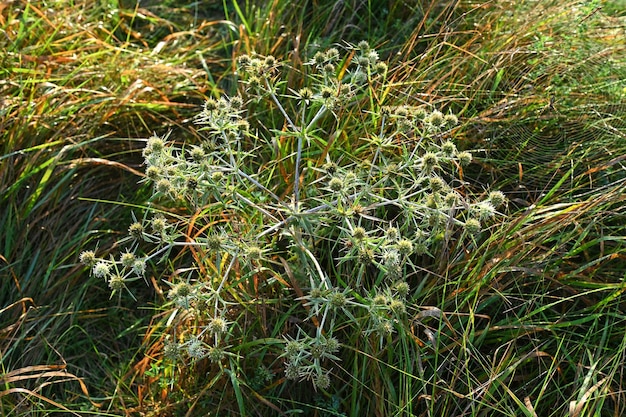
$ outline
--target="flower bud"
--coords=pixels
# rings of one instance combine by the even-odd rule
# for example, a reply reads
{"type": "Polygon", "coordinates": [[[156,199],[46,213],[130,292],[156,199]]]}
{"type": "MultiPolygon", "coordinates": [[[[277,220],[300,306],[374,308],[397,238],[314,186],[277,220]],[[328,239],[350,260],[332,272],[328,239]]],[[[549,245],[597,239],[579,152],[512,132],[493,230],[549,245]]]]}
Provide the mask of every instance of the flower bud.
{"type": "Polygon", "coordinates": [[[355,240],[360,241],[364,240],[367,236],[366,230],[362,227],[359,226],[359,227],[354,228],[353,233],[352,231],[352,236],[355,240]]]}
{"type": "Polygon", "coordinates": [[[116,274],[112,276],[111,277],[108,284],[110,289],[114,292],[120,291],[121,290],[125,288],[125,281],[123,277],[118,274],[116,274]]]}
{"type": "Polygon", "coordinates": [[[489,193],[488,199],[495,208],[497,208],[503,205],[507,200],[506,196],[500,191],[493,191],[489,193]]]}
{"type": "Polygon", "coordinates": [[[481,231],[481,226],[480,222],[476,219],[472,218],[469,218],[465,223],[464,227],[467,232],[472,235],[477,233],[481,231]]]}
{"type": "Polygon", "coordinates": [[[458,153],[457,157],[459,161],[460,165],[464,167],[469,165],[471,162],[473,158],[471,153],[466,151],[465,151],[458,153]]]}
{"type": "Polygon", "coordinates": [[[97,260],[94,251],[83,251],[80,255],[79,259],[81,263],[89,267],[93,267],[96,264],[97,260]]]}

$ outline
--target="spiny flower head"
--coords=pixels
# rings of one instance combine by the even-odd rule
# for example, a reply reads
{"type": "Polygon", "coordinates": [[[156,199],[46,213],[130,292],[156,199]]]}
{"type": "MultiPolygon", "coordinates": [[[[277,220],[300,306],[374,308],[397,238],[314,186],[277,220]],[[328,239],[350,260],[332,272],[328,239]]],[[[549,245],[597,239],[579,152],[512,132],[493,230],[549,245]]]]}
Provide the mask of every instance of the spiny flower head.
{"type": "Polygon", "coordinates": [[[358,255],[358,261],[363,264],[367,264],[365,265],[371,264],[374,260],[374,252],[370,249],[363,248],[359,250],[358,255]]]}
{"type": "Polygon", "coordinates": [[[446,114],[444,117],[444,123],[449,126],[454,126],[458,124],[458,119],[456,115],[452,114],[446,114]]]}
{"type": "Polygon", "coordinates": [[[223,349],[219,347],[209,347],[208,351],[206,354],[209,359],[212,363],[217,363],[221,362],[224,358],[226,354],[224,350],[225,349],[223,349]]]}
{"type": "Polygon", "coordinates": [[[155,181],[159,180],[159,179],[163,174],[163,170],[161,167],[154,165],[150,165],[146,170],[146,175],[150,180],[155,181]]]}
{"type": "Polygon", "coordinates": [[[443,126],[445,123],[445,119],[444,114],[437,110],[434,110],[427,118],[427,122],[431,125],[438,128],[443,126]]]}
{"type": "Polygon", "coordinates": [[[110,289],[115,292],[119,291],[125,288],[125,281],[124,277],[118,274],[115,274],[110,277],[108,284],[110,289]]]}
{"type": "Polygon", "coordinates": [[[131,237],[136,240],[139,240],[143,238],[144,229],[143,225],[139,222],[135,222],[130,225],[128,230],[131,237]]]}
{"type": "Polygon", "coordinates": [[[96,264],[97,260],[96,256],[94,251],[88,250],[89,251],[84,251],[80,254],[79,259],[81,263],[89,267],[93,267],[96,264]]]}
{"type": "Polygon", "coordinates": [[[111,265],[108,263],[104,261],[100,261],[94,264],[92,271],[93,275],[98,278],[106,278],[108,277],[110,273],[111,265]]]}
{"type": "Polygon", "coordinates": [[[309,293],[309,297],[312,299],[319,299],[323,298],[326,292],[326,291],[321,288],[317,287],[312,287],[309,293]]]}
{"type": "Polygon", "coordinates": [[[293,358],[299,356],[304,349],[304,345],[300,342],[295,340],[289,340],[286,344],[284,349],[285,353],[288,358],[293,358]]]}
{"type": "Polygon", "coordinates": [[[191,358],[196,359],[200,359],[205,355],[206,351],[202,343],[199,339],[194,337],[188,342],[186,347],[187,349],[187,353],[191,358]]]}
{"type": "Polygon", "coordinates": [[[245,54],[242,54],[244,55],[240,55],[237,59],[237,64],[238,62],[239,66],[245,69],[246,68],[250,65],[251,65],[252,61],[249,55],[245,54]]]}
{"type": "Polygon", "coordinates": [[[210,97],[204,102],[204,112],[207,113],[211,113],[220,109],[220,102],[214,98],[210,97]]]}
{"type": "Polygon", "coordinates": [[[377,324],[376,322],[375,330],[382,336],[388,336],[392,334],[393,334],[394,330],[393,322],[389,320],[380,320],[377,324]]]}
{"type": "Polygon", "coordinates": [[[198,181],[197,179],[193,177],[189,177],[188,179],[187,177],[185,184],[186,188],[190,191],[195,191],[198,185],[198,181]]]}
{"type": "Polygon", "coordinates": [[[205,159],[206,155],[206,154],[203,148],[198,146],[194,146],[191,150],[190,153],[191,160],[197,163],[201,162],[205,159]]]}
{"type": "Polygon", "coordinates": [[[156,190],[161,193],[166,194],[170,193],[173,189],[172,185],[169,179],[163,178],[158,181],[156,185],[156,190]]]}
{"type": "Polygon", "coordinates": [[[320,342],[324,347],[325,351],[332,353],[333,353],[337,352],[340,348],[340,342],[334,337],[328,337],[322,336],[321,338],[321,342],[320,342]]]}
{"type": "Polygon", "coordinates": [[[439,159],[437,155],[433,152],[426,152],[422,157],[422,167],[425,171],[429,172],[433,170],[432,169],[438,165],[439,159]]]}
{"type": "Polygon", "coordinates": [[[167,226],[167,222],[163,216],[155,216],[155,217],[151,219],[151,228],[154,233],[159,234],[163,233],[165,230],[167,226]]]}
{"type": "Polygon", "coordinates": [[[423,241],[428,237],[428,233],[421,229],[417,228],[414,233],[414,237],[417,242],[419,242],[423,241]]]}
{"type": "Polygon", "coordinates": [[[227,321],[220,317],[214,317],[208,322],[207,327],[210,333],[214,335],[220,335],[226,333],[228,329],[228,325],[227,321]]]}
{"type": "Polygon", "coordinates": [[[425,241],[421,241],[416,243],[414,253],[421,256],[427,253],[428,253],[428,247],[425,241]]]}
{"type": "Polygon", "coordinates": [[[172,287],[168,293],[168,298],[173,299],[180,298],[184,298],[190,296],[192,291],[192,286],[185,282],[180,282],[172,287]]]}
{"type": "Polygon", "coordinates": [[[450,208],[454,207],[458,204],[459,200],[459,197],[457,193],[453,191],[450,191],[445,195],[443,200],[444,200],[445,205],[450,208]]]}
{"type": "Polygon", "coordinates": [[[421,121],[425,120],[428,115],[428,113],[425,107],[418,107],[413,109],[412,110],[412,114],[415,119],[421,121]]]}
{"type": "Polygon", "coordinates": [[[466,151],[465,151],[458,153],[457,156],[459,163],[462,166],[468,166],[471,162],[473,158],[471,153],[466,151]]]}
{"type": "Polygon", "coordinates": [[[335,89],[331,88],[333,87],[324,86],[321,90],[320,93],[320,97],[325,100],[327,100],[333,98],[335,95],[335,89]]]}
{"type": "Polygon", "coordinates": [[[406,308],[405,303],[400,300],[394,299],[392,299],[389,304],[389,309],[397,315],[402,314],[406,312],[406,308]]]}
{"type": "Polygon", "coordinates": [[[440,227],[446,224],[448,217],[444,214],[439,211],[434,211],[430,213],[429,213],[427,217],[428,223],[431,227],[436,228],[440,227]]]}
{"type": "Polygon", "coordinates": [[[221,171],[216,171],[211,174],[211,178],[214,182],[218,182],[222,180],[224,177],[224,173],[221,171]]]}
{"type": "Polygon", "coordinates": [[[323,67],[323,72],[329,75],[331,75],[335,73],[336,69],[335,65],[331,63],[326,63],[323,67]]]}
{"type": "Polygon", "coordinates": [[[329,388],[331,383],[330,376],[326,373],[323,372],[318,374],[315,378],[313,382],[315,387],[320,389],[325,390],[329,388]]]}
{"type": "Polygon", "coordinates": [[[360,241],[364,240],[367,236],[367,232],[366,231],[363,227],[359,226],[357,228],[356,226],[352,232],[352,236],[355,240],[360,241]]]}
{"type": "Polygon", "coordinates": [[[471,219],[466,220],[464,227],[467,232],[472,235],[478,233],[481,229],[481,225],[480,221],[474,218],[469,218],[471,219]]]}
{"type": "Polygon", "coordinates": [[[347,185],[355,184],[358,178],[356,174],[352,171],[348,171],[345,175],[344,180],[347,185]]]}
{"type": "Polygon", "coordinates": [[[245,249],[245,253],[248,258],[248,259],[252,260],[257,261],[261,259],[263,255],[263,250],[258,246],[254,245],[250,245],[245,249]]]}
{"type": "Polygon", "coordinates": [[[250,127],[250,125],[248,121],[244,119],[237,119],[235,122],[233,129],[240,134],[244,134],[248,132],[250,127]]]}
{"type": "Polygon", "coordinates": [[[370,63],[369,57],[365,55],[361,55],[357,58],[357,62],[359,66],[365,67],[369,65],[370,63]]]}
{"type": "Polygon", "coordinates": [[[213,234],[215,235],[210,235],[207,239],[207,247],[213,251],[217,251],[221,250],[224,244],[224,239],[221,235],[213,234]]]}
{"type": "Polygon", "coordinates": [[[441,150],[445,157],[453,157],[456,152],[456,146],[453,142],[449,141],[447,141],[442,144],[441,150]]]}
{"type": "Polygon", "coordinates": [[[167,359],[172,361],[176,361],[180,359],[181,353],[181,347],[177,342],[173,342],[169,340],[166,340],[163,345],[163,356],[167,359]]]}
{"type": "Polygon", "coordinates": [[[335,162],[327,161],[329,162],[325,162],[322,166],[322,168],[327,174],[332,175],[336,173],[338,168],[338,166],[335,162]]]}
{"type": "Polygon", "coordinates": [[[274,377],[274,373],[271,370],[266,367],[261,365],[260,367],[256,369],[255,375],[255,379],[262,381],[264,383],[270,382],[274,377]]]}
{"type": "Polygon", "coordinates": [[[435,209],[438,208],[439,204],[439,198],[438,194],[434,194],[432,193],[427,195],[426,194],[425,202],[425,206],[431,209],[435,209]]]}
{"type": "Polygon", "coordinates": [[[316,65],[321,68],[326,62],[327,58],[326,54],[320,51],[319,51],[314,54],[312,62],[316,65]]]}
{"type": "Polygon", "coordinates": [[[402,266],[401,264],[395,264],[391,265],[385,265],[386,268],[385,275],[387,277],[391,280],[393,280],[397,279],[401,277],[403,273],[402,266]]]}
{"type": "Polygon", "coordinates": [[[120,257],[120,261],[123,266],[128,268],[132,267],[134,262],[136,258],[133,252],[124,252],[120,257]]]}
{"type": "Polygon", "coordinates": [[[381,61],[382,62],[377,62],[375,66],[374,67],[375,72],[383,75],[387,73],[388,67],[386,63],[381,61]]]}
{"type": "Polygon", "coordinates": [[[395,227],[390,226],[386,231],[386,239],[391,242],[395,242],[400,237],[400,233],[398,229],[395,227]]]}
{"type": "Polygon", "coordinates": [[[352,85],[348,83],[345,83],[340,85],[339,90],[339,96],[344,100],[348,99],[352,97],[354,93],[352,87],[352,85]]]}
{"type": "Polygon", "coordinates": [[[269,67],[271,67],[277,65],[277,62],[275,57],[271,55],[267,55],[264,60],[264,64],[269,67]]]}
{"type": "Polygon", "coordinates": [[[493,206],[493,207],[497,208],[503,205],[507,200],[506,196],[500,191],[493,191],[489,193],[488,200],[493,206]]]}
{"type": "Polygon", "coordinates": [[[319,359],[324,355],[325,351],[324,347],[318,342],[315,343],[311,345],[309,350],[311,355],[314,359],[319,359]]]}
{"type": "Polygon", "coordinates": [[[378,52],[374,50],[370,50],[366,55],[369,61],[369,64],[374,65],[378,62],[379,58],[379,56],[378,52]]]}
{"type": "Polygon", "coordinates": [[[250,76],[247,81],[248,88],[253,91],[258,89],[262,86],[262,82],[260,78],[257,76],[250,76]]]}
{"type": "Polygon", "coordinates": [[[140,276],[144,276],[146,269],[146,261],[143,259],[137,259],[133,262],[132,266],[132,270],[136,275],[140,276]]]}
{"type": "Polygon", "coordinates": [[[301,372],[301,366],[294,362],[288,362],[285,367],[285,377],[290,380],[295,380],[299,378],[300,378],[301,372]]]}
{"type": "Polygon", "coordinates": [[[229,98],[229,105],[230,109],[234,111],[238,111],[243,108],[244,105],[244,101],[242,97],[238,95],[229,98]]]}
{"type": "Polygon", "coordinates": [[[395,109],[395,111],[394,115],[400,118],[405,118],[409,116],[410,112],[408,107],[404,106],[400,106],[395,109]]]}
{"type": "Polygon", "coordinates": [[[332,307],[337,308],[341,308],[345,306],[348,300],[346,296],[343,292],[336,291],[332,291],[328,296],[328,300],[332,307]]]}
{"type": "Polygon", "coordinates": [[[392,249],[388,249],[384,251],[382,255],[382,259],[386,267],[389,268],[400,266],[401,262],[400,256],[400,252],[397,250],[392,249]]]}
{"type": "Polygon", "coordinates": [[[362,85],[366,83],[367,81],[367,74],[364,72],[360,70],[356,71],[352,74],[352,76],[351,81],[356,85],[362,85]]]}
{"type": "Polygon", "coordinates": [[[325,56],[326,59],[332,62],[336,62],[339,58],[339,51],[335,48],[331,48],[326,51],[325,56]]]}
{"type": "Polygon", "coordinates": [[[495,214],[495,209],[491,202],[487,201],[482,201],[475,206],[474,209],[477,213],[480,220],[486,220],[492,218],[495,214]]]}
{"type": "Polygon", "coordinates": [[[387,305],[388,301],[388,297],[385,294],[379,293],[372,299],[372,303],[377,306],[382,306],[387,305]]]}
{"type": "Polygon", "coordinates": [[[409,256],[413,251],[413,244],[410,240],[406,239],[402,239],[397,242],[396,247],[399,253],[405,256],[409,256]]]}
{"type": "Polygon", "coordinates": [[[155,135],[153,135],[148,139],[145,147],[143,151],[143,156],[146,157],[154,155],[159,155],[164,150],[165,146],[165,141],[161,138],[155,135]]]}
{"type": "Polygon", "coordinates": [[[405,281],[398,281],[394,286],[395,291],[402,297],[406,297],[410,289],[410,288],[409,284],[405,281]]]}
{"type": "Polygon", "coordinates": [[[314,94],[313,94],[312,90],[306,87],[305,87],[298,90],[297,95],[299,99],[307,104],[308,104],[311,99],[312,99],[314,94]]]}
{"type": "Polygon", "coordinates": [[[429,185],[431,189],[434,193],[436,193],[442,190],[446,185],[444,181],[444,180],[437,176],[435,176],[429,178],[429,185]]]}

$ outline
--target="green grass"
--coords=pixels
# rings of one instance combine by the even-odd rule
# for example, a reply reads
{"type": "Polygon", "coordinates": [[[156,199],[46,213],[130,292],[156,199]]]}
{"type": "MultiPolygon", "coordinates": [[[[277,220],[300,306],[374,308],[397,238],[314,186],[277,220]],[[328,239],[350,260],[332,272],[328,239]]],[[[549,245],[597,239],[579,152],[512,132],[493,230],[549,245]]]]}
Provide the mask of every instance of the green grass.
{"type": "MultiPolygon", "coordinates": [[[[461,2],[399,2],[321,1],[298,4],[278,0],[266,2],[202,2],[118,7],[117,2],[78,2],[70,11],[63,2],[35,3],[18,2],[1,10],[3,104],[0,113],[0,273],[2,289],[0,309],[0,409],[5,416],[45,415],[65,407],[83,415],[198,415],[217,410],[226,415],[277,415],[301,408],[307,415],[587,416],[624,414],[622,362],[626,351],[623,301],[625,260],[624,232],[625,72],[623,33],[626,24],[619,2],[461,2]],[[310,383],[286,381],[280,358],[284,334],[294,336],[306,313],[292,298],[302,294],[301,271],[287,268],[275,257],[283,282],[260,290],[255,275],[225,288],[232,307],[227,319],[243,324],[231,341],[245,360],[229,358],[222,367],[203,362],[179,370],[174,379],[161,353],[172,308],[166,302],[168,265],[158,264],[148,270],[148,287],[141,280],[131,287],[137,303],[127,293],[111,298],[108,287],[77,264],[80,251],[97,247],[99,257],[120,251],[113,246],[147,205],[152,188],[142,182],[141,152],[148,135],[169,133],[176,143],[197,143],[202,134],[190,121],[205,99],[236,91],[235,60],[242,53],[272,54],[289,63],[291,89],[302,88],[304,65],[317,49],[367,39],[390,64],[386,90],[362,100],[388,104],[427,103],[458,114],[461,122],[454,132],[460,147],[475,150],[475,162],[463,172],[468,193],[501,188],[510,199],[507,218],[473,241],[454,238],[433,256],[414,257],[406,319],[382,348],[373,337],[359,337],[343,327],[341,361],[334,362],[332,388],[314,392],[310,383]],[[262,364],[276,375],[266,381],[258,371],[262,364]]],[[[371,158],[370,146],[353,139],[366,137],[366,118],[352,109],[338,115],[345,123],[323,120],[322,132],[334,138],[330,152],[348,162],[371,158]]],[[[265,185],[282,196],[292,194],[295,141],[287,139],[255,156],[256,170],[265,173],[265,185]]],[[[226,221],[208,204],[188,223],[190,236],[226,221]]],[[[184,268],[202,253],[185,250],[171,254],[171,269],[184,268]]],[[[282,118],[276,108],[252,118],[261,132],[282,118]]],[[[238,221],[248,233],[262,225],[263,216],[251,209],[238,221]]],[[[316,247],[327,252],[324,267],[332,268],[333,234],[316,247]]],[[[306,160],[315,167],[325,149],[319,140],[320,151],[306,160]]],[[[188,318],[177,323],[182,330],[199,325],[188,318]]],[[[156,206],[183,216],[183,206],[156,206]]],[[[345,276],[345,267],[338,267],[337,276],[345,276]]]]}
{"type": "MultiPolygon", "coordinates": [[[[3,232],[0,245],[2,285],[2,372],[28,371],[31,366],[57,366],[84,380],[94,398],[112,395],[118,382],[111,378],[123,371],[117,366],[135,356],[139,345],[138,332],[148,321],[144,312],[116,307],[99,283],[85,276],[76,263],[81,248],[98,242],[106,248],[130,217],[126,208],[106,201],[143,202],[146,189],[138,186],[141,140],[157,126],[175,129],[195,102],[200,102],[203,89],[194,78],[206,76],[205,70],[168,69],[155,58],[148,64],[129,33],[123,33],[124,22],[133,16],[108,7],[115,19],[99,27],[97,22],[108,9],[86,3],[68,13],[64,2],[52,2],[46,10],[26,3],[3,9],[3,93],[0,190],[0,228],[3,232]]],[[[3,414],[45,411],[51,404],[30,396],[8,391],[11,387],[28,389],[45,398],[65,398],[68,407],[88,402],[79,386],[58,376],[37,375],[14,384],[10,378],[2,381],[7,390],[1,396],[3,414]]],[[[189,50],[185,56],[178,47],[171,64],[180,65],[189,60],[197,62],[199,54],[189,50]]],[[[211,48],[205,50],[205,62],[212,66],[211,48]]]]}

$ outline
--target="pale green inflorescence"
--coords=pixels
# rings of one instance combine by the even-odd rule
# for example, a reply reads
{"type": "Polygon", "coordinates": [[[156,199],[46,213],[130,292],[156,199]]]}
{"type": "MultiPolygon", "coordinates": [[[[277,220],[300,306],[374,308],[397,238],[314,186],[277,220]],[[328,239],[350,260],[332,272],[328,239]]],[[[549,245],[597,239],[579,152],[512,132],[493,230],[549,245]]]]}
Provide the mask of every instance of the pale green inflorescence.
{"type": "MultiPolygon", "coordinates": [[[[289,81],[296,73],[273,56],[243,55],[237,58],[239,89],[209,97],[194,121],[200,136],[190,141],[155,134],[147,140],[143,153],[147,180],[154,193],[143,219],[134,221],[119,244],[123,251],[109,259],[98,258],[93,251],[81,252],[80,261],[115,292],[130,292],[134,280],[154,281],[154,270],[170,269],[162,278],[167,308],[172,308],[162,355],[183,367],[204,360],[216,364],[231,361],[230,369],[244,369],[237,362],[245,360],[245,352],[233,353],[232,344],[245,345],[246,336],[270,341],[267,328],[275,326],[249,312],[302,317],[303,325],[283,336],[280,355],[287,380],[307,380],[318,390],[331,391],[345,345],[364,336],[367,345],[384,349],[398,329],[410,327],[411,313],[419,302],[421,261],[449,249],[455,238],[475,242],[507,203],[504,193],[492,190],[483,201],[475,201],[461,174],[474,159],[470,151],[459,151],[453,134],[464,122],[449,109],[401,102],[404,93],[386,79],[392,71],[380,52],[364,41],[352,46],[338,46],[314,53],[301,68],[301,83],[289,81]],[[342,335],[342,344],[333,334],[342,335]]],[[[270,372],[258,380],[265,383],[273,379],[270,372]]]]}

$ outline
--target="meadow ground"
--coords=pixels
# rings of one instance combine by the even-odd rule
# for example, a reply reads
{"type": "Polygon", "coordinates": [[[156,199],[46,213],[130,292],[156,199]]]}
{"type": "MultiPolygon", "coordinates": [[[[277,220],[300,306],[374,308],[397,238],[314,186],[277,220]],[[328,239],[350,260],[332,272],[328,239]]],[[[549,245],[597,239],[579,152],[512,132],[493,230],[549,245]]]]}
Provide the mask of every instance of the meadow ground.
{"type": "Polygon", "coordinates": [[[397,416],[617,416],[626,413],[624,362],[626,350],[624,165],[626,145],[626,6],[623,1],[327,1],[175,1],[153,2],[9,1],[0,5],[2,75],[0,117],[0,409],[3,416],[49,415],[152,416],[240,415],[397,416]]]}

